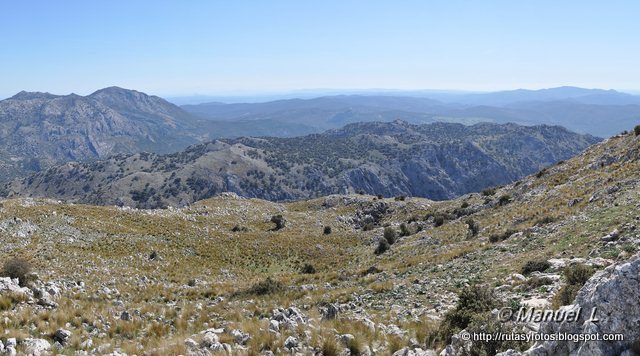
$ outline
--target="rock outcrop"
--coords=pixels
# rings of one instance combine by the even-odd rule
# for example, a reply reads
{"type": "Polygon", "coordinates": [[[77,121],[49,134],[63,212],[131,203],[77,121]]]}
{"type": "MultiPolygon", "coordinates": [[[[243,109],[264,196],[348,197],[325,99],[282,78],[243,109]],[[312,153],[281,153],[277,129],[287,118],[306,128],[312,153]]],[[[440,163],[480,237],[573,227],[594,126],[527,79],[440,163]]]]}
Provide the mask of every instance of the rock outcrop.
{"type": "Polygon", "coordinates": [[[579,292],[573,305],[563,307],[566,311],[582,309],[579,320],[575,322],[565,322],[559,323],[551,322],[543,323],[540,328],[540,332],[545,334],[564,333],[577,335],[582,334],[592,335],[617,334],[624,334],[624,340],[618,341],[582,341],[578,342],[564,341],[550,341],[538,343],[524,354],[534,356],[565,354],[574,355],[618,355],[631,349],[632,345],[640,340],[640,255],[626,263],[610,266],[594,275],[579,292]],[[598,322],[590,320],[593,309],[598,322]]]}

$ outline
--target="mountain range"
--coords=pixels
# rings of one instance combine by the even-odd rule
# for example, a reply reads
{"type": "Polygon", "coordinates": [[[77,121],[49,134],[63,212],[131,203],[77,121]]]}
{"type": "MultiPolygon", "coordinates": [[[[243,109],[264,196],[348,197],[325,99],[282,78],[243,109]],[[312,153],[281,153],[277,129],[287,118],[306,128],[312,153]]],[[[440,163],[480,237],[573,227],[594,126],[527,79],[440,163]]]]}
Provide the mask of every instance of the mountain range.
{"type": "Polygon", "coordinates": [[[159,97],[116,87],[108,87],[86,96],[22,92],[0,102],[0,182],[7,182],[67,162],[88,162],[107,158],[113,155],[146,152],[163,154],[179,152],[191,145],[221,138],[254,137],[295,137],[337,129],[349,124],[361,122],[387,122],[402,120],[414,124],[441,122],[456,122],[469,125],[481,122],[506,123],[512,122],[524,125],[560,125],[577,132],[606,137],[635,125],[640,115],[639,97],[610,90],[586,89],[566,87],[535,91],[523,90],[480,94],[429,92],[371,92],[366,95],[338,95],[304,99],[290,99],[259,103],[209,103],[179,107],[159,97]]]}
{"type": "MultiPolygon", "coordinates": [[[[480,94],[424,92],[375,92],[357,95],[337,95],[303,99],[288,99],[257,103],[230,103],[214,102],[195,105],[182,105],[183,109],[197,116],[218,122],[253,123],[253,128],[269,127],[273,129],[277,127],[284,128],[290,125],[297,125],[296,133],[312,133],[340,127],[350,123],[366,121],[389,121],[400,119],[419,124],[439,121],[467,123],[485,122],[504,123],[511,122],[527,125],[543,124],[560,125],[580,133],[586,133],[601,137],[608,137],[634,126],[640,118],[640,97],[611,90],[560,87],[540,90],[519,90],[480,94]]],[[[249,131],[248,136],[254,135],[249,131]]]]}
{"type": "Polygon", "coordinates": [[[143,153],[115,155],[105,160],[83,163],[67,163],[12,182],[5,187],[7,196],[46,197],[93,204],[122,205],[150,208],[170,206],[181,206],[225,192],[233,192],[245,197],[253,197],[277,201],[302,199],[334,194],[356,193],[379,194],[386,197],[408,195],[440,200],[510,182],[577,154],[600,140],[592,136],[575,134],[559,126],[526,126],[483,123],[470,126],[450,123],[439,123],[416,125],[401,121],[350,124],[340,129],[295,138],[251,138],[223,139],[192,146],[181,152],[166,155],[143,153]]]}

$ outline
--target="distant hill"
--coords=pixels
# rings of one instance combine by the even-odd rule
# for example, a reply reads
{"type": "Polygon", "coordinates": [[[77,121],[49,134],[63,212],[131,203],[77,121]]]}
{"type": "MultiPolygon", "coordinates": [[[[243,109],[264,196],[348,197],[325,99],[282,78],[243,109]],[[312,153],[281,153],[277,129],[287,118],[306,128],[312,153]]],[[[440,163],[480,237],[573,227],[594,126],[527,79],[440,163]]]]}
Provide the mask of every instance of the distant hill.
{"type": "Polygon", "coordinates": [[[456,103],[475,105],[496,106],[508,106],[514,104],[525,102],[570,101],[585,104],[608,105],[640,105],[640,97],[612,90],[592,89],[565,86],[555,88],[536,90],[529,90],[521,89],[509,91],[502,91],[490,93],[454,95],[444,96],[440,99],[456,103]]]}
{"type": "Polygon", "coordinates": [[[591,136],[579,135],[557,126],[541,126],[525,127],[512,124],[500,125],[484,123],[471,126],[443,123],[415,125],[400,121],[388,123],[358,123],[320,134],[291,138],[245,138],[220,140],[193,146],[182,152],[164,155],[144,153],[114,156],[108,159],[90,163],[71,163],[51,168],[27,178],[14,181],[5,188],[10,197],[21,196],[48,197],[94,204],[111,204],[144,207],[180,206],[224,192],[234,192],[242,196],[280,201],[314,197],[337,193],[362,192],[387,196],[410,195],[440,200],[510,182],[563,159],[570,158],[599,140],[591,136]]]}
{"type": "Polygon", "coordinates": [[[391,121],[398,119],[417,124],[436,122],[456,122],[468,124],[483,122],[505,123],[510,122],[527,125],[543,124],[560,125],[581,133],[586,133],[602,137],[608,137],[631,127],[640,122],[640,97],[611,90],[562,87],[542,90],[519,90],[480,94],[438,93],[408,93],[406,97],[398,93],[367,95],[343,95],[306,99],[291,99],[257,103],[242,103],[226,104],[218,102],[181,106],[187,111],[204,119],[213,120],[217,125],[232,122],[247,126],[246,135],[252,136],[265,127],[274,132],[284,131],[291,125],[297,125],[296,133],[314,133],[356,122],[391,121]]]}
{"type": "Polygon", "coordinates": [[[100,90],[88,96],[70,95],[61,96],[45,93],[21,92],[10,98],[0,101],[0,176],[4,179],[22,175],[68,161],[79,161],[104,158],[114,154],[147,151],[162,153],[175,152],[199,141],[195,124],[197,120],[176,106],[160,98],[135,91],[113,87],[100,90]]]}

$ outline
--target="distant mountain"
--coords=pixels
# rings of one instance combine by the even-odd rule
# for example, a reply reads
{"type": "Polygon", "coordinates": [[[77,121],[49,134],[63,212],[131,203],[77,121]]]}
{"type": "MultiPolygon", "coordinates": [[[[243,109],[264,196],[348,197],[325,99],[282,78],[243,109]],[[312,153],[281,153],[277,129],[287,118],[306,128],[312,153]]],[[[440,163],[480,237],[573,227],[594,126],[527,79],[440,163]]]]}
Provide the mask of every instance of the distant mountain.
{"type": "Polygon", "coordinates": [[[21,92],[10,98],[0,101],[0,177],[5,180],[12,177],[19,176],[71,160],[78,161],[104,158],[117,153],[131,153],[145,151],[164,153],[174,152],[200,141],[195,124],[197,120],[178,107],[160,98],[135,91],[113,87],[100,90],[88,96],[71,95],[61,96],[47,93],[21,92]]]}
{"type": "Polygon", "coordinates": [[[448,95],[446,101],[465,104],[491,106],[508,106],[514,104],[525,102],[571,101],[584,104],[605,105],[640,105],[640,97],[612,90],[592,89],[588,89],[566,86],[564,87],[536,90],[528,90],[522,89],[489,93],[458,95],[448,95]]]}
{"type": "Polygon", "coordinates": [[[539,126],[525,127],[512,124],[500,125],[484,123],[471,126],[443,123],[415,125],[400,121],[388,123],[358,123],[320,134],[291,138],[247,138],[219,140],[193,146],[182,152],[164,155],[143,153],[116,156],[92,163],[71,163],[51,168],[27,178],[14,181],[4,188],[10,197],[21,196],[48,197],[95,204],[112,204],[148,207],[185,205],[227,191],[247,197],[255,197],[273,200],[288,200],[313,197],[337,193],[363,192],[388,196],[406,195],[445,199],[499,184],[508,183],[560,160],[570,158],[598,140],[592,136],[578,135],[558,126],[539,126]]]}
{"type": "MultiPolygon", "coordinates": [[[[359,95],[348,95],[330,96],[311,99],[294,99],[257,103],[224,104],[219,102],[181,106],[185,110],[206,120],[213,120],[218,127],[223,127],[225,122],[242,123],[248,130],[237,133],[252,136],[266,127],[273,133],[284,132],[291,125],[297,125],[297,134],[320,132],[327,129],[338,128],[350,123],[362,122],[403,120],[417,124],[436,122],[456,122],[470,124],[481,122],[505,123],[510,122],[527,125],[543,124],[560,125],[575,131],[605,137],[618,133],[640,122],[640,97],[611,90],[589,89],[569,87],[539,90],[520,90],[481,94],[453,93],[423,93],[431,97],[378,95],[371,96],[359,95]]],[[[220,130],[227,134],[235,130],[220,130]]]]}
{"type": "Polygon", "coordinates": [[[183,109],[204,118],[220,121],[242,121],[273,120],[283,123],[295,123],[321,130],[340,127],[350,123],[365,121],[392,121],[396,119],[401,119],[419,122],[433,122],[430,117],[418,114],[441,111],[448,107],[438,101],[425,98],[382,96],[338,95],[334,96],[309,99],[296,99],[280,100],[262,103],[234,104],[225,104],[217,102],[194,105],[183,105],[183,109]]]}

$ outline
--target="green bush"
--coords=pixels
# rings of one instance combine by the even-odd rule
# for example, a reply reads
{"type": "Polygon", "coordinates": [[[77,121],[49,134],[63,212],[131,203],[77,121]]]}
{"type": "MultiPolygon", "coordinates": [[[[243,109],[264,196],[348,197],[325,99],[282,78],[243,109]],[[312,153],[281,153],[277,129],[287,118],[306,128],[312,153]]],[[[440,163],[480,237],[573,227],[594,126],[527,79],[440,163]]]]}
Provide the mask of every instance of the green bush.
{"type": "Polygon", "coordinates": [[[409,227],[406,223],[402,223],[400,226],[400,236],[409,236],[413,234],[409,228],[409,227]]]}
{"type": "Polygon", "coordinates": [[[546,277],[539,277],[535,276],[533,277],[528,279],[525,283],[528,289],[536,289],[542,286],[553,284],[553,282],[550,278],[546,277]]]}
{"type": "Polygon", "coordinates": [[[499,205],[503,206],[504,205],[508,204],[511,200],[511,196],[509,194],[505,194],[500,197],[498,201],[499,205]]]}
{"type": "Polygon", "coordinates": [[[640,125],[636,125],[638,126],[635,126],[634,131],[635,136],[640,136],[640,125]]]}
{"type": "Polygon", "coordinates": [[[437,227],[442,226],[445,222],[445,218],[443,215],[439,214],[435,216],[434,217],[434,226],[437,227]]]}
{"type": "Polygon", "coordinates": [[[393,245],[396,241],[396,233],[394,229],[390,227],[386,227],[383,234],[384,238],[389,244],[389,245],[393,245]]]}
{"type": "Polygon", "coordinates": [[[568,284],[577,285],[583,286],[588,280],[595,272],[592,267],[580,264],[575,264],[566,268],[563,272],[568,284]]]}
{"type": "Polygon", "coordinates": [[[286,223],[286,222],[285,218],[281,215],[273,215],[270,221],[276,225],[274,229],[275,230],[279,230],[285,227],[286,223]]]}
{"type": "Polygon", "coordinates": [[[332,228],[329,226],[325,226],[323,229],[323,233],[326,235],[331,234],[332,232],[332,228]]]}
{"type": "MultiPolygon", "coordinates": [[[[455,307],[446,313],[435,334],[428,337],[427,346],[431,348],[440,348],[451,342],[451,336],[464,329],[472,333],[506,333],[515,332],[514,325],[502,322],[490,312],[502,305],[496,300],[492,290],[486,287],[474,285],[463,289],[459,294],[459,299],[455,307]]],[[[468,355],[492,355],[510,349],[526,349],[527,345],[523,342],[493,340],[485,342],[474,342],[468,355]]]]}
{"type": "Polygon", "coordinates": [[[247,227],[238,225],[235,225],[232,229],[231,231],[234,232],[246,232],[250,230],[247,227]]]}
{"type": "Polygon", "coordinates": [[[268,277],[263,281],[261,281],[253,285],[248,291],[249,294],[258,295],[258,296],[277,293],[284,290],[284,285],[280,282],[270,278],[272,277],[268,277]]]}
{"type": "Polygon", "coordinates": [[[467,225],[471,236],[476,236],[478,233],[480,229],[480,225],[473,219],[472,218],[468,218],[465,222],[467,225]]]}
{"type": "Polygon", "coordinates": [[[536,259],[534,260],[530,260],[525,263],[521,270],[522,274],[528,275],[529,274],[536,271],[542,272],[552,266],[551,265],[546,259],[536,259]]]}
{"type": "Polygon", "coordinates": [[[489,240],[491,243],[495,243],[506,240],[507,239],[514,234],[518,232],[517,230],[507,229],[509,230],[507,230],[500,234],[493,234],[489,236],[489,240]]]}
{"type": "Polygon", "coordinates": [[[316,272],[316,270],[314,266],[308,263],[305,263],[301,270],[301,273],[306,274],[315,274],[316,272]]]}
{"type": "Polygon", "coordinates": [[[383,239],[380,239],[378,245],[374,251],[374,252],[376,255],[380,255],[384,253],[388,250],[389,250],[390,246],[389,242],[385,238],[381,238],[383,239]]]}
{"type": "Polygon", "coordinates": [[[483,196],[493,196],[495,193],[496,192],[494,188],[487,188],[483,190],[482,193],[483,196]]]}
{"type": "Polygon", "coordinates": [[[491,290],[485,287],[474,285],[463,289],[459,294],[459,298],[455,307],[446,313],[439,327],[438,338],[446,344],[450,343],[452,335],[466,328],[476,316],[482,313],[491,311],[495,306],[495,298],[491,290]]]}

